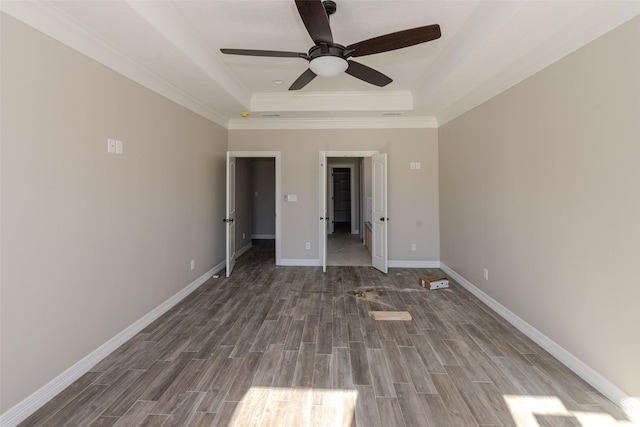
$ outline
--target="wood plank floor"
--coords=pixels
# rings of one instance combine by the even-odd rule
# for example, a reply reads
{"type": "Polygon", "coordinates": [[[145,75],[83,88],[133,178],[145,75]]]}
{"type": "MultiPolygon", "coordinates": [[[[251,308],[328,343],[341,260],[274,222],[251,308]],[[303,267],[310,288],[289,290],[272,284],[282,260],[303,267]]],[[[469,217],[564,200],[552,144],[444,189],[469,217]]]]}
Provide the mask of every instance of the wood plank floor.
{"type": "Polygon", "coordinates": [[[431,426],[626,426],[632,424],[618,408],[454,282],[449,289],[430,291],[418,287],[418,275],[443,274],[431,269],[391,269],[387,276],[369,267],[330,267],[325,275],[318,267],[275,267],[273,244],[262,241],[242,257],[230,279],[212,279],[92,369],[20,425],[25,426],[431,426]],[[368,317],[368,311],[410,311],[412,321],[376,321],[368,317]]]}

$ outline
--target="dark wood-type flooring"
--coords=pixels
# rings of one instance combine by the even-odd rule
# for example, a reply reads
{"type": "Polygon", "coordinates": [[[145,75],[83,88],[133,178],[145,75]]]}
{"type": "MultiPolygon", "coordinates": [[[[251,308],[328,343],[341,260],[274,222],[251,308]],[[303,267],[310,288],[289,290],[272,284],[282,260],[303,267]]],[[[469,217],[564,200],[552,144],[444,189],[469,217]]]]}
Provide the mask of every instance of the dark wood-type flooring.
{"type": "Polygon", "coordinates": [[[370,267],[330,267],[325,275],[316,267],[275,267],[272,241],[261,241],[240,259],[231,278],[210,280],[80,378],[21,424],[25,426],[402,426],[618,426],[631,424],[625,413],[454,282],[449,289],[430,291],[418,287],[418,276],[442,272],[428,269],[391,269],[387,276],[370,267]],[[374,321],[367,316],[370,310],[410,311],[412,321],[374,321]]]}

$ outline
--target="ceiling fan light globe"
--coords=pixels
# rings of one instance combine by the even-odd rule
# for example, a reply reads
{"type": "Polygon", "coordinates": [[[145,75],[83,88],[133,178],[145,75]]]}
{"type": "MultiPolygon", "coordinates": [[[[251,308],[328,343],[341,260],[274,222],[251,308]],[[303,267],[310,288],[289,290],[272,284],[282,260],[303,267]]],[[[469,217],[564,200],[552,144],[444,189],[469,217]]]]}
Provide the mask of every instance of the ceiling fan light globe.
{"type": "Polygon", "coordinates": [[[334,77],[344,72],[348,67],[348,62],[343,58],[335,56],[322,56],[312,59],[310,62],[310,68],[316,75],[324,77],[334,77]]]}

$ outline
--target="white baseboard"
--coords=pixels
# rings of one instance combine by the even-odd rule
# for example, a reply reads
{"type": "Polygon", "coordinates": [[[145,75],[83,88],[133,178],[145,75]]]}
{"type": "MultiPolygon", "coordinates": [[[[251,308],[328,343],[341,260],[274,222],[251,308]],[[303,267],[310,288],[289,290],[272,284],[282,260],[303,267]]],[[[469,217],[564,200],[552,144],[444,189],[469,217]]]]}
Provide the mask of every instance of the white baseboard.
{"type": "Polygon", "coordinates": [[[547,351],[575,373],[617,405],[624,409],[632,420],[636,422],[640,420],[640,401],[628,395],[592,368],[512,312],[504,306],[443,263],[442,262],[440,268],[458,283],[478,298],[511,324],[547,351]]]}
{"type": "Polygon", "coordinates": [[[252,239],[256,239],[260,240],[261,239],[274,239],[276,238],[275,234],[252,234],[251,237],[252,239]]]}
{"type": "Polygon", "coordinates": [[[208,271],[184,288],[113,337],[29,396],[2,414],[0,416],[0,427],[11,427],[17,425],[74,382],[107,356],[169,310],[195,290],[221,269],[225,267],[224,261],[208,271]]]}
{"type": "MultiPolygon", "coordinates": [[[[250,240],[245,246],[240,249],[236,251],[236,258],[240,257],[242,255],[248,251],[252,247],[252,243],[250,240]]],[[[226,265],[225,266],[226,268],[226,265]]]]}
{"type": "MultiPolygon", "coordinates": [[[[440,268],[440,261],[412,261],[392,260],[388,260],[388,267],[393,268],[440,268]]],[[[278,265],[285,266],[321,266],[320,259],[281,259],[281,263],[278,265]]]]}
{"type": "Polygon", "coordinates": [[[284,266],[320,266],[320,260],[318,259],[281,259],[279,265],[284,266]]]}
{"type": "Polygon", "coordinates": [[[440,268],[441,263],[438,261],[427,261],[405,260],[388,260],[388,268],[440,268]]]}

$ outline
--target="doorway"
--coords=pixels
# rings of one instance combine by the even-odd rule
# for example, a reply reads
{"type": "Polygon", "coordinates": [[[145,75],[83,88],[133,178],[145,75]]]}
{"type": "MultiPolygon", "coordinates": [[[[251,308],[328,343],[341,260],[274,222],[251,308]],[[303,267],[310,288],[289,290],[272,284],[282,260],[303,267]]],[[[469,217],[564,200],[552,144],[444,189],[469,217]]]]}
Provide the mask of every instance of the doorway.
{"type": "Polygon", "coordinates": [[[371,266],[371,256],[364,243],[363,237],[360,233],[362,212],[361,205],[363,181],[361,175],[363,168],[363,157],[347,158],[332,157],[327,159],[328,169],[328,178],[327,182],[328,194],[327,202],[329,207],[329,227],[327,239],[327,266],[371,266]]]}
{"type": "Polygon", "coordinates": [[[387,224],[385,220],[386,214],[386,155],[375,152],[357,152],[321,151],[319,155],[320,177],[320,262],[326,272],[326,266],[372,266],[387,273],[387,224]],[[368,206],[373,204],[385,210],[375,213],[380,216],[380,221],[373,220],[368,206]]]}
{"type": "Polygon", "coordinates": [[[359,234],[361,211],[361,206],[360,202],[361,196],[360,192],[361,182],[360,175],[362,158],[348,159],[349,163],[345,163],[343,159],[335,158],[329,158],[328,161],[329,172],[327,185],[329,190],[328,198],[329,212],[329,233],[359,234]]]}
{"type": "Polygon", "coordinates": [[[226,215],[224,221],[226,225],[226,276],[230,277],[238,257],[251,248],[254,239],[268,239],[274,241],[275,251],[275,265],[281,265],[281,228],[280,213],[281,175],[280,152],[242,151],[227,152],[227,182],[226,215]]]}
{"type": "Polygon", "coordinates": [[[332,190],[330,199],[331,207],[331,233],[351,233],[352,217],[351,171],[351,168],[330,166],[331,170],[332,190]]]}

